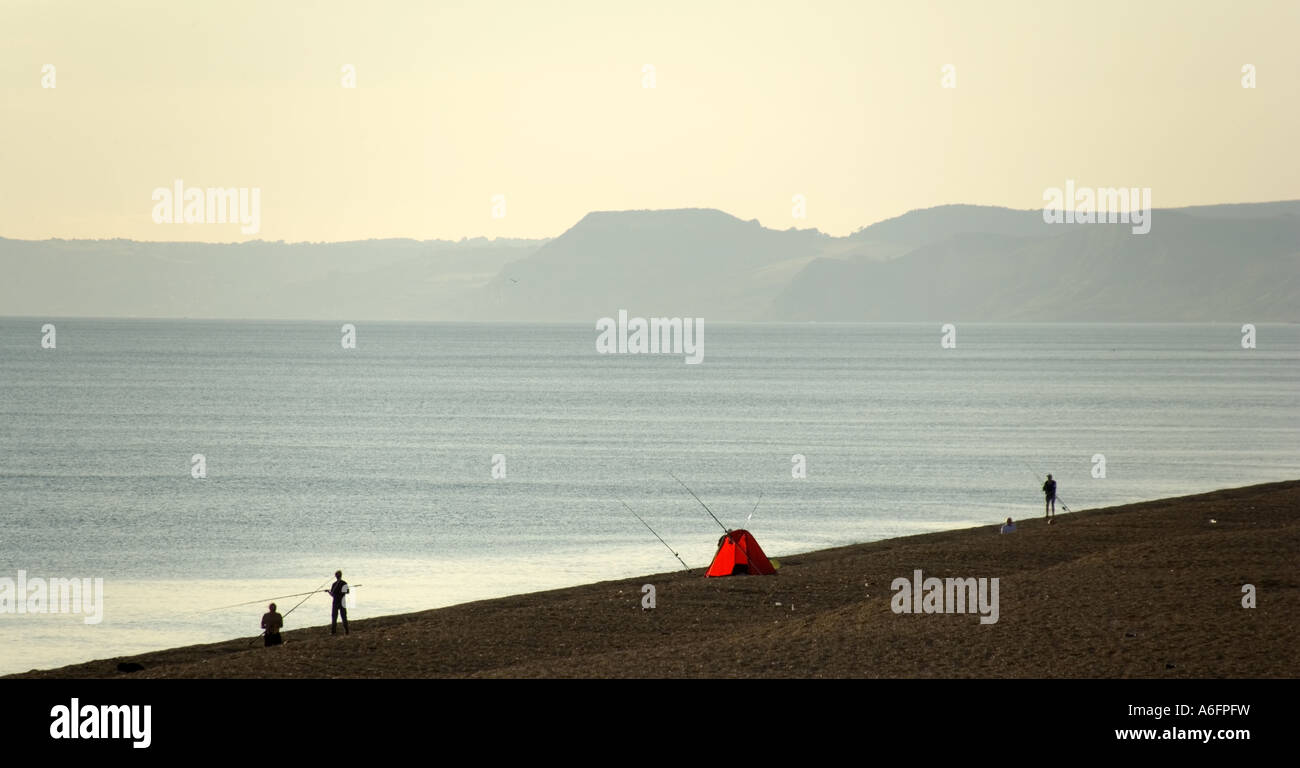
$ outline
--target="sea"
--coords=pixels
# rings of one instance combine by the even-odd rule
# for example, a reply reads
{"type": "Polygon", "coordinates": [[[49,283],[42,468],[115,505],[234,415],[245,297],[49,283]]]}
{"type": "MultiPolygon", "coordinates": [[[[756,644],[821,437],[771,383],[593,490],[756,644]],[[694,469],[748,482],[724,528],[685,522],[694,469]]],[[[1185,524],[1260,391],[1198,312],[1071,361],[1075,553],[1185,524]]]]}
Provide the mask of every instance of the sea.
{"type": "Polygon", "coordinates": [[[599,353],[595,325],[355,322],[355,347],[346,345],[344,322],[59,319],[0,317],[0,674],[242,637],[256,643],[265,606],[274,597],[289,629],[328,625],[330,599],[320,594],[338,569],[353,586],[351,618],[358,619],[606,580],[637,590],[644,576],[681,569],[674,551],[694,570],[707,566],[724,527],[749,529],[771,557],[933,531],[986,526],[1043,514],[1042,474],[1053,473],[1061,502],[1077,510],[1300,477],[1300,325],[1258,325],[1251,345],[1241,324],[964,324],[945,332],[939,324],[707,324],[698,365],[681,353],[599,353]],[[20,603],[19,578],[102,584],[97,620],[68,606],[20,603]]]}

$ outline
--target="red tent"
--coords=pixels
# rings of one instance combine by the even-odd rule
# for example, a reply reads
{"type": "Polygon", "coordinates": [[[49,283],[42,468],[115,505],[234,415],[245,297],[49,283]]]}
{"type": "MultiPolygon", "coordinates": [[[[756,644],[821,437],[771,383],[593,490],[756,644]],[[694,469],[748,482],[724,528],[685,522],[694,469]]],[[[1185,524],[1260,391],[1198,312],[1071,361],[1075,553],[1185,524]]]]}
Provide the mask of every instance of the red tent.
{"type": "Polygon", "coordinates": [[[753,536],[747,530],[735,530],[727,533],[719,540],[719,547],[705,577],[728,576],[738,574],[770,575],[776,571],[753,536]]]}

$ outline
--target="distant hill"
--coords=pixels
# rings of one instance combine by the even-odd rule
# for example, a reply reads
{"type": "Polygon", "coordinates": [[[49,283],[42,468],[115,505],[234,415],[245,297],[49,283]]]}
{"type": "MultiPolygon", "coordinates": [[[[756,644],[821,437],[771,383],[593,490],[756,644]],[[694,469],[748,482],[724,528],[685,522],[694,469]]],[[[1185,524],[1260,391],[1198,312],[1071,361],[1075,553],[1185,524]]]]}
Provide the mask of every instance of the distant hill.
{"type": "Polygon", "coordinates": [[[699,316],[735,320],[763,320],[770,304],[804,265],[824,252],[832,238],[815,230],[769,230],[754,221],[746,222],[713,209],[589,213],[573,227],[526,258],[507,265],[488,288],[501,298],[498,304],[502,319],[571,320],[586,322],[627,309],[632,315],[699,316]]]}
{"type": "Polygon", "coordinates": [[[835,321],[1013,321],[1184,322],[1194,321],[1267,322],[1300,320],[1300,202],[1153,210],[1151,232],[1135,236],[1127,224],[1045,224],[1041,213],[953,206],[912,212],[858,232],[850,238],[867,243],[890,243],[896,254],[888,259],[822,258],[811,261],[774,300],[768,315],[771,319],[835,321]]]}
{"type": "Polygon", "coordinates": [[[67,240],[21,241],[0,239],[0,315],[294,319],[457,320],[475,309],[476,293],[507,264],[535,252],[546,240],[473,239],[458,241],[371,240],[339,243],[250,242],[229,244],[67,240]]]}
{"type": "Polygon", "coordinates": [[[1148,234],[1134,234],[1128,224],[1048,224],[1040,211],[957,205],[912,211],[836,239],[813,229],[775,230],[710,209],[592,212],[554,240],[370,241],[324,244],[258,242],[226,244],[0,240],[0,315],[427,320],[593,321],[626,308],[634,316],[690,316],[716,320],[829,321],[891,321],[1300,322],[1300,200],[1155,210],[1148,234]]]}

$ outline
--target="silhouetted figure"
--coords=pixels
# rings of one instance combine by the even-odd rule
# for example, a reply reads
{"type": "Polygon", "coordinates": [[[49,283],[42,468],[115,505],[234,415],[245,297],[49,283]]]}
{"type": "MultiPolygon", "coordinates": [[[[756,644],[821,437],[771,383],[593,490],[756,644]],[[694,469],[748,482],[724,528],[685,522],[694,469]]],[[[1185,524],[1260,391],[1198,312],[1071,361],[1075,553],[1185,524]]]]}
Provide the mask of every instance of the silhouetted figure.
{"type": "Polygon", "coordinates": [[[283,617],[277,611],[277,607],[275,603],[270,603],[268,612],[262,617],[261,625],[264,630],[264,646],[268,647],[282,644],[281,630],[283,626],[283,617]]]}
{"type": "Polygon", "coordinates": [[[339,617],[341,616],[345,634],[349,634],[346,606],[344,604],[344,600],[349,591],[348,585],[342,578],[341,570],[335,572],[336,580],[327,592],[333,599],[331,611],[331,634],[335,634],[339,617]]]}
{"type": "Polygon", "coordinates": [[[1005,524],[1000,529],[1000,534],[1008,534],[1016,531],[1016,527],[1011,517],[1007,517],[1005,524]]]}
{"type": "Polygon", "coordinates": [[[1043,486],[1043,491],[1045,495],[1045,517],[1049,517],[1054,516],[1057,482],[1052,479],[1052,475],[1048,473],[1047,479],[1043,486]]]}

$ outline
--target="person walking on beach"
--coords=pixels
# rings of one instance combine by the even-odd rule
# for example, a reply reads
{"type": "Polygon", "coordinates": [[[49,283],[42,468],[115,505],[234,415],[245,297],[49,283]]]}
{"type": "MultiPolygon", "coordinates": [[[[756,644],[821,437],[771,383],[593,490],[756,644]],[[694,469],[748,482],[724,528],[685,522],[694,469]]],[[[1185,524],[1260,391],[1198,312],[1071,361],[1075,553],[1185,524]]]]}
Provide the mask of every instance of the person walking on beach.
{"type": "Polygon", "coordinates": [[[1011,517],[1007,517],[1005,524],[1000,528],[1000,534],[1008,534],[1016,531],[1016,527],[1011,517]]]}
{"type": "Polygon", "coordinates": [[[336,634],[338,620],[341,614],[345,635],[349,633],[347,612],[344,600],[349,591],[348,585],[342,578],[341,571],[335,571],[336,580],[327,592],[333,599],[331,611],[331,634],[336,634]]]}
{"type": "Polygon", "coordinates": [[[1045,518],[1053,517],[1055,508],[1057,483],[1049,472],[1043,487],[1043,491],[1045,495],[1045,518]]]}
{"type": "Polygon", "coordinates": [[[262,618],[261,625],[264,630],[264,647],[269,647],[282,644],[281,630],[283,626],[283,617],[277,611],[277,607],[275,603],[270,603],[268,612],[262,618]]]}

